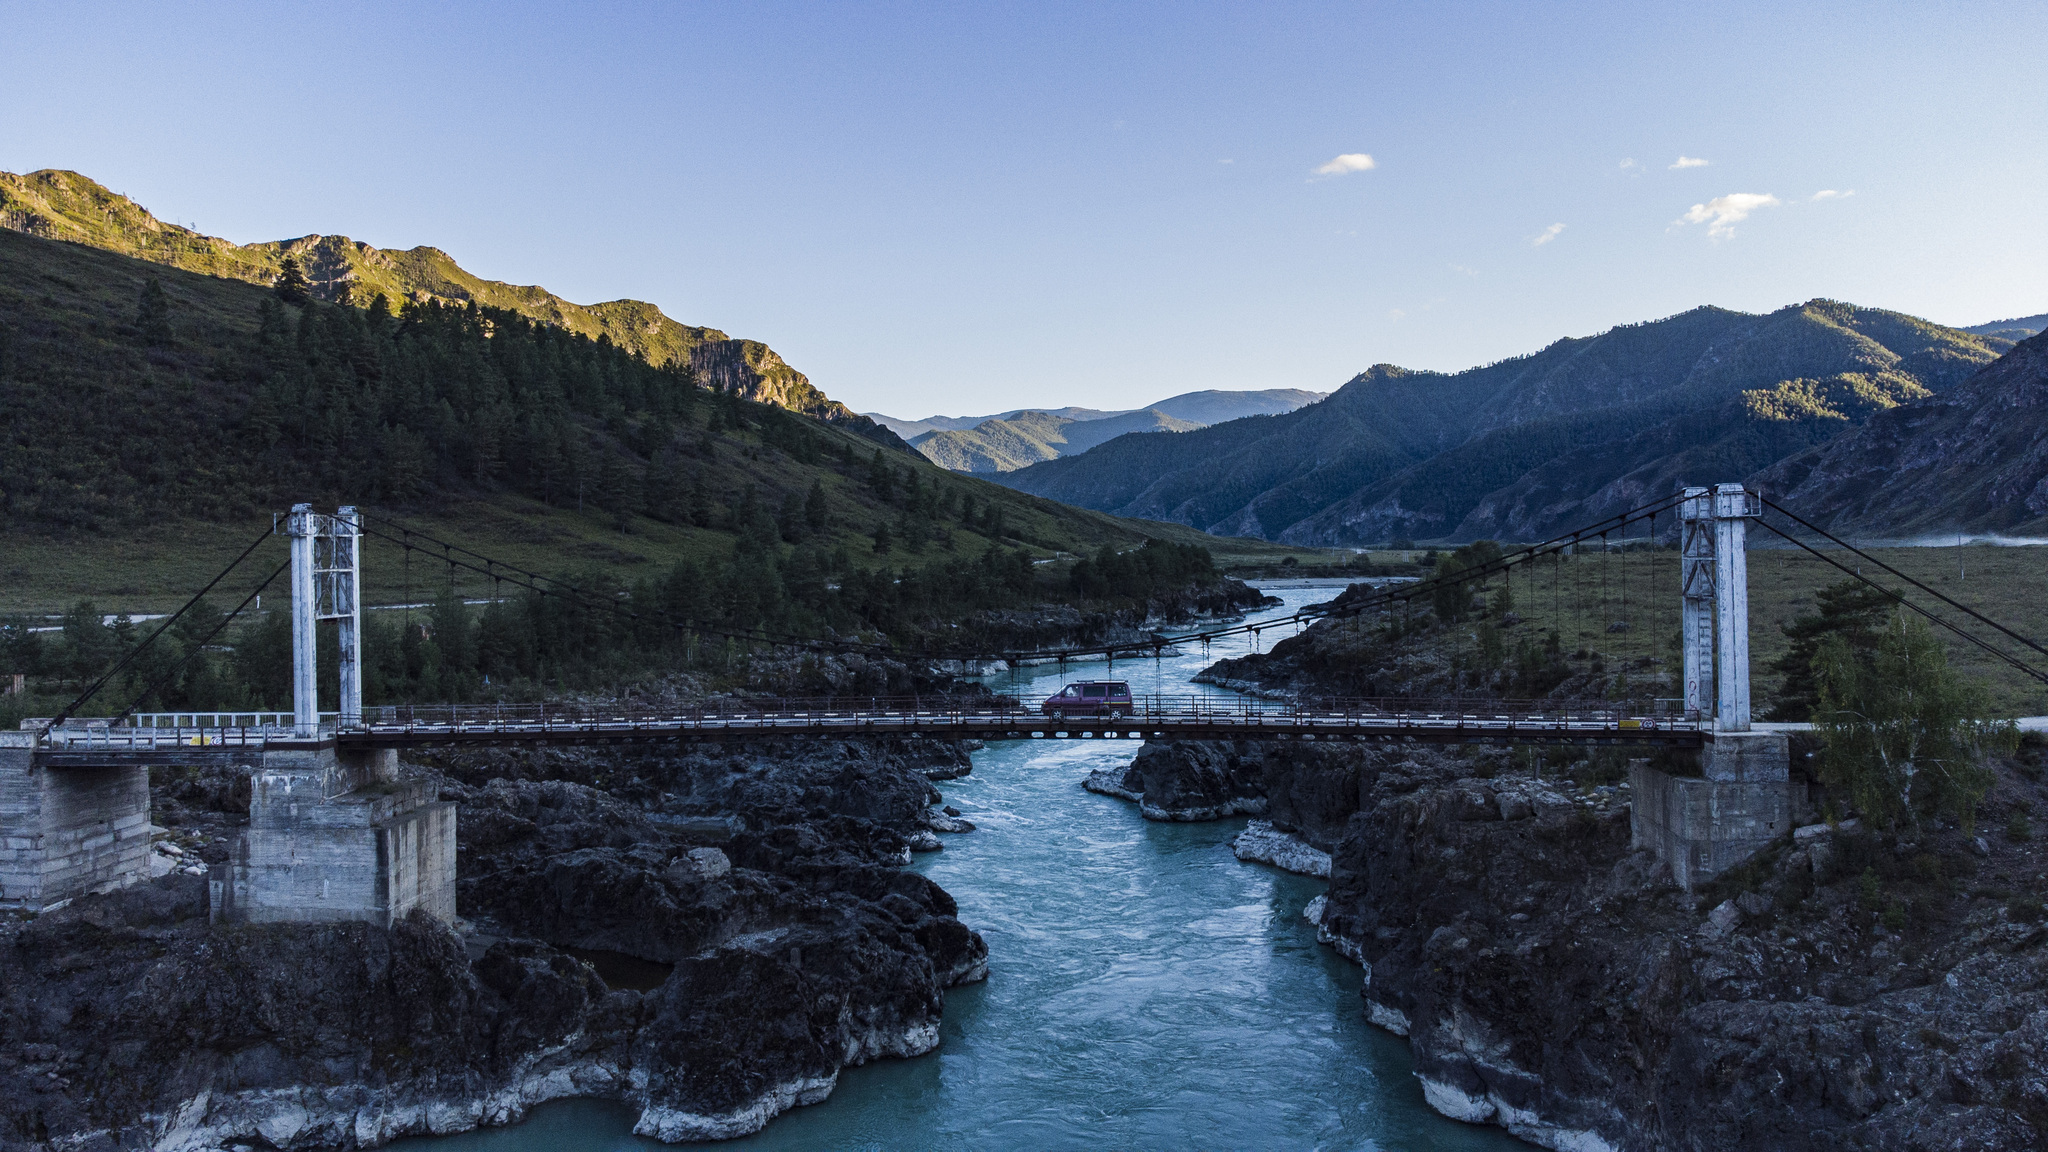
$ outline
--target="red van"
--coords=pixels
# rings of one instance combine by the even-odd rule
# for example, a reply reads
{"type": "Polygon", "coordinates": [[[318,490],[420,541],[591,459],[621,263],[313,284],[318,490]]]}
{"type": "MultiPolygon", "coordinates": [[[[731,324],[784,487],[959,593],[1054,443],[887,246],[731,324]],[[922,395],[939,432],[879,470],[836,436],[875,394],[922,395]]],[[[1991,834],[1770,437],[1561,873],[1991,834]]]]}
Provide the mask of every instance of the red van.
{"type": "Polygon", "coordinates": [[[1128,683],[1116,681],[1080,681],[1068,684],[1062,691],[1047,698],[1040,707],[1044,715],[1064,718],[1076,716],[1103,716],[1119,718],[1132,714],[1134,707],[1128,683]]]}

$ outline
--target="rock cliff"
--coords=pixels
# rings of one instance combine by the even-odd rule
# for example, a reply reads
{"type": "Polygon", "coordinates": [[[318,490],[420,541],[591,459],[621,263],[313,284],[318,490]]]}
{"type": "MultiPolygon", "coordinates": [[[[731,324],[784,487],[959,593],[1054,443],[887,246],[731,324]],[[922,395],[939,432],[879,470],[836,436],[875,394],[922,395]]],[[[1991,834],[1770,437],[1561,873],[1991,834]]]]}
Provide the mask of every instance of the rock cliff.
{"type": "MultiPolygon", "coordinates": [[[[218,1149],[232,1142],[286,1149],[375,1146],[398,1136],[513,1122],[534,1104],[568,1095],[618,1098],[641,1108],[639,1131],[666,1140],[721,1138],[755,1131],[783,1109],[824,1098],[843,1066],[935,1047],[944,988],[985,976],[987,950],[942,889],[903,868],[913,838],[970,826],[939,814],[930,777],[956,774],[965,753],[934,741],[887,748],[827,745],[652,754],[634,749],[438,757],[443,796],[460,804],[459,879],[465,934],[419,919],[386,931],[361,924],[210,925],[202,879],[176,875],[0,928],[0,1149],[218,1149]]],[[[159,802],[190,838],[234,820],[236,780],[162,780],[159,802]]]]}

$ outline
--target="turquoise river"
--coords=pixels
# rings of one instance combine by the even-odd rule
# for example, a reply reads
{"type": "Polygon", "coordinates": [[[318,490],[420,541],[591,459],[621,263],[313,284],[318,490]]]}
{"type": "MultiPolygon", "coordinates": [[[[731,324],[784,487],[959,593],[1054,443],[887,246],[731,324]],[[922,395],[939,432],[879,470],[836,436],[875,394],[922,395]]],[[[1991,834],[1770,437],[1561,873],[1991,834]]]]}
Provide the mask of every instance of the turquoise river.
{"type": "MultiPolygon", "coordinates": [[[[1442,1119],[1424,1104],[1404,1041],[1367,1025],[1361,1010],[1359,970],[1318,941],[1300,913],[1324,882],[1236,861],[1228,846],[1244,819],[1187,825],[1146,822],[1128,802],[1085,792],[1080,784],[1091,770],[1128,763],[1139,746],[1134,740],[996,742],[975,754],[972,775],[940,784],[949,802],[980,827],[914,864],[958,899],[961,919],[984,935],[992,952],[989,980],[948,993],[940,1048],[921,1057],[846,1069],[829,1100],[783,1114],[756,1136],[720,1144],[721,1152],[804,1150],[1315,1149],[1470,1151],[1530,1148],[1500,1131],[1442,1119]]],[[[537,1108],[520,1125],[392,1145],[407,1152],[642,1152],[671,1147],[631,1135],[634,1111],[606,1101],[561,1101],[537,1108]]],[[[1070,666],[1067,676],[1127,679],[1135,692],[1220,692],[1189,683],[1206,662],[1199,644],[1177,658],[1070,666]]],[[[1048,665],[989,679],[990,687],[1040,698],[1060,687],[1061,671],[1048,665]]],[[[1255,615],[1276,617],[1335,594],[1334,587],[1271,588],[1286,604],[1255,615]]]]}

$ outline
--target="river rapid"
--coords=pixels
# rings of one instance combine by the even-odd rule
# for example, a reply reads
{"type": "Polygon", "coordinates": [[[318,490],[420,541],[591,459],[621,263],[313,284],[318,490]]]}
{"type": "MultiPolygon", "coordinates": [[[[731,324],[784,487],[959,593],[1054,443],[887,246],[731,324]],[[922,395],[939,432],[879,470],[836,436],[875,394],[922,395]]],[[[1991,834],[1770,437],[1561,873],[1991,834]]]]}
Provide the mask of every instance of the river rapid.
{"type": "MultiPolygon", "coordinates": [[[[1146,822],[1131,803],[1085,792],[1080,783],[1093,770],[1127,764],[1140,746],[1134,739],[993,742],[975,755],[972,775],[941,784],[948,801],[980,827],[913,864],[958,899],[960,919],[983,934],[990,948],[990,979],[948,992],[940,1048],[924,1056],[846,1069],[828,1100],[783,1114],[754,1136],[719,1145],[724,1150],[1350,1149],[1486,1152],[1531,1147],[1499,1131],[1446,1120],[1426,1107],[1404,1041],[1369,1026],[1361,1013],[1361,971],[1318,942],[1301,912],[1324,882],[1237,861],[1228,848],[1244,819],[1185,825],[1146,822]]],[[[672,1147],[631,1135],[635,1110],[605,1101],[561,1101],[535,1109],[521,1125],[392,1145],[413,1152],[640,1152],[672,1147]]],[[[1244,650],[1239,639],[1204,654],[1200,644],[1159,660],[1034,667],[987,679],[991,688],[1037,699],[1080,677],[1128,679],[1134,692],[1228,694],[1189,682],[1208,662],[1244,650]]],[[[1339,591],[1291,583],[1272,590],[1284,603],[1252,617],[1282,617],[1339,591]]]]}

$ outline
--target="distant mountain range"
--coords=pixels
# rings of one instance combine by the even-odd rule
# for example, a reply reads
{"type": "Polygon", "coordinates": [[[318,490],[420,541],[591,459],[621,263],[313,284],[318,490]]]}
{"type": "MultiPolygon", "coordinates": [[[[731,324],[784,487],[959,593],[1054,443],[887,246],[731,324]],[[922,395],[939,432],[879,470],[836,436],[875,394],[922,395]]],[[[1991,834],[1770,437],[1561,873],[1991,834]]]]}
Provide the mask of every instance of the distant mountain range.
{"type": "MultiPolygon", "coordinates": [[[[1851,431],[1877,413],[1947,393],[2015,344],[2011,336],[1969,332],[1878,309],[1818,299],[1761,316],[1709,307],[1584,338],[1561,340],[1534,354],[1452,374],[1374,366],[1322,402],[1284,414],[1235,420],[1174,436],[1133,436],[992,478],[1021,490],[1119,514],[1177,521],[1221,534],[1252,535],[1303,545],[1354,545],[1392,540],[1536,539],[1619,511],[1682,484],[1745,478],[1851,431]]],[[[1985,327],[2005,333],[2031,321],[2006,321],[1985,327]]]]}
{"type": "Polygon", "coordinates": [[[74,171],[44,170],[24,175],[0,172],[0,227],[48,239],[68,241],[198,273],[268,285],[276,279],[285,257],[295,257],[311,282],[313,295],[329,302],[351,299],[360,306],[381,292],[395,309],[406,299],[475,302],[520,313],[536,321],[612,342],[660,365],[682,357],[705,385],[837,423],[886,443],[899,444],[898,438],[825,395],[765,344],[673,320],[651,303],[627,299],[580,306],[535,286],[518,286],[475,277],[437,247],[385,250],[339,235],[319,235],[241,245],[159,220],[135,202],[74,171]]]}
{"type": "Polygon", "coordinates": [[[2048,328],[2048,313],[1992,322],[1961,329],[1966,332],[2020,341],[2035,335],[2048,328]]]}
{"type": "Polygon", "coordinates": [[[956,471],[982,473],[1003,472],[1085,451],[1124,434],[1190,430],[1243,417],[1286,413],[1325,398],[1328,394],[1292,388],[1249,391],[1206,390],[1173,396],[1142,409],[1108,411],[1074,407],[1046,410],[1022,409],[981,417],[930,416],[922,420],[907,420],[878,413],[863,414],[902,436],[935,463],[956,471]]]}

